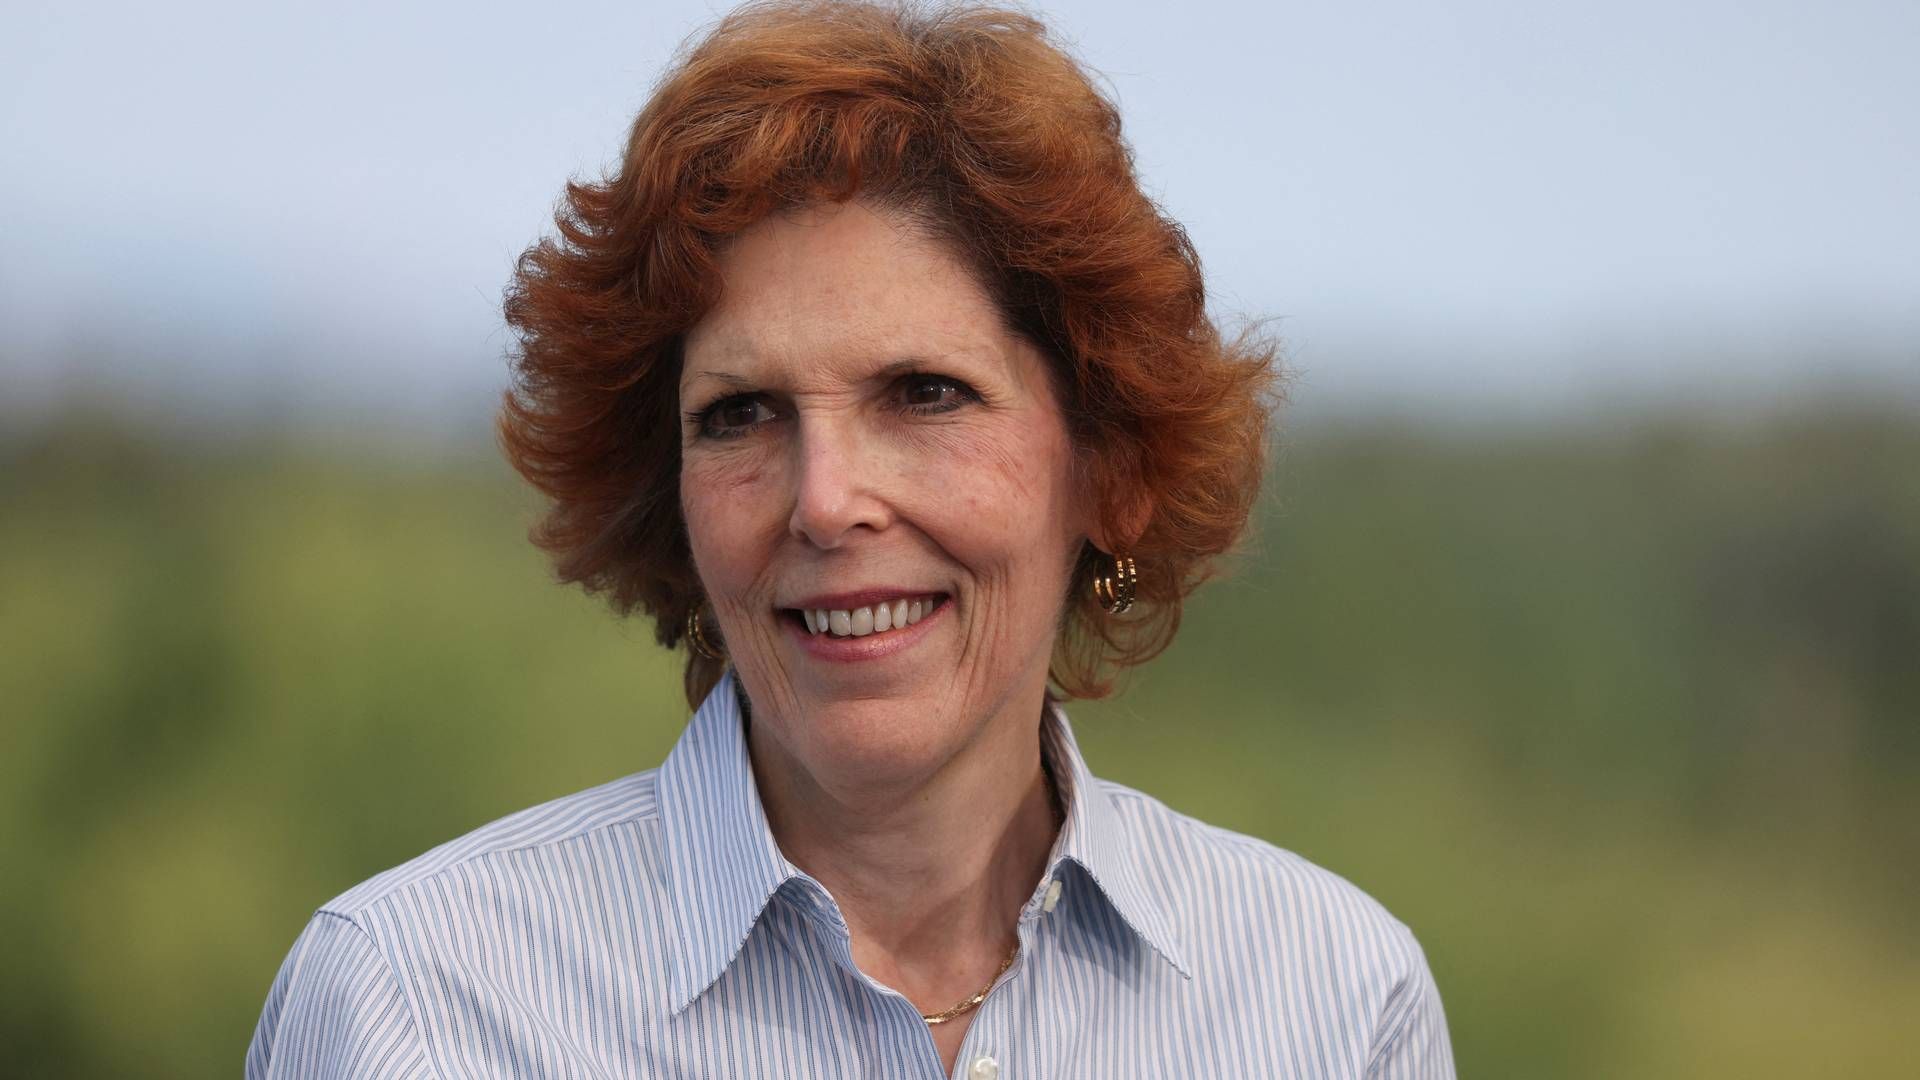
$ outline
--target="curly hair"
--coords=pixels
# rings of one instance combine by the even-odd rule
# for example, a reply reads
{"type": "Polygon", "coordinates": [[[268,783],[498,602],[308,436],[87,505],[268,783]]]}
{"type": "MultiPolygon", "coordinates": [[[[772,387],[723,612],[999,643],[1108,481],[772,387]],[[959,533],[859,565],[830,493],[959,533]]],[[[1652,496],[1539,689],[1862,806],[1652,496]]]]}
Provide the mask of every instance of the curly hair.
{"type": "MultiPolygon", "coordinates": [[[[1110,691],[1114,673],[1163,651],[1177,630],[1183,601],[1242,534],[1264,470],[1268,418],[1279,397],[1274,345],[1250,331],[1228,341],[1207,315],[1200,262],[1185,232],[1141,192],[1115,107],[1034,17],[989,7],[897,5],[801,0],[752,4],[725,18],[669,71],[633,124],[620,165],[599,183],[570,182],[555,217],[557,232],[522,253],[504,307],[519,344],[498,427],[508,459],[551,503],[531,538],[554,557],[558,578],[604,595],[619,614],[645,609],[663,646],[677,647],[702,596],[680,511],[677,400],[681,340],[718,299],[717,257],[728,239],[776,210],[859,197],[902,211],[969,260],[1012,329],[1034,341],[1051,360],[1076,457],[1107,534],[1124,538],[1140,569],[1136,604],[1125,617],[1107,616],[1089,588],[1107,559],[1089,542],[1076,563],[1049,674],[1062,695],[1094,698],[1110,691]]],[[[720,665],[689,648],[685,684],[696,706],[722,673],[720,665]]]]}

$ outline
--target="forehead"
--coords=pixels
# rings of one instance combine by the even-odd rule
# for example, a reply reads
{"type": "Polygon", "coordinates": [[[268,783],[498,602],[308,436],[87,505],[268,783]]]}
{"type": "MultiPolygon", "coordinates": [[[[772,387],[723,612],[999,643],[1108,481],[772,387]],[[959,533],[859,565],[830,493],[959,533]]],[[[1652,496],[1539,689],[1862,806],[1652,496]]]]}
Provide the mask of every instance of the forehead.
{"type": "Polygon", "coordinates": [[[822,373],[849,365],[954,355],[1004,356],[1013,338],[976,276],[950,249],[897,212],[857,201],[772,215],[740,234],[721,254],[722,294],[719,303],[687,334],[685,355],[705,367],[722,365],[744,375],[795,364],[822,373]]]}

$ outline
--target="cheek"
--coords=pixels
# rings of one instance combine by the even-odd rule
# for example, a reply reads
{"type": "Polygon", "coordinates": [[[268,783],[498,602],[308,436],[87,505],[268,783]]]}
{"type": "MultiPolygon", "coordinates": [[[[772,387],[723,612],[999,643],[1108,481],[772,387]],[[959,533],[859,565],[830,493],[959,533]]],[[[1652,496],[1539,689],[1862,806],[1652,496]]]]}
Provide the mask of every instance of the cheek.
{"type": "Polygon", "coordinates": [[[703,580],[717,589],[750,575],[759,536],[766,531],[764,490],[773,479],[766,455],[747,448],[730,448],[684,460],[680,480],[681,507],[696,568],[703,580]]]}
{"type": "Polygon", "coordinates": [[[936,514],[947,523],[951,543],[981,560],[983,569],[998,566],[1008,570],[1039,560],[1050,562],[1066,549],[1071,519],[1069,472],[1070,450],[1064,432],[1031,422],[938,431],[936,447],[917,486],[931,498],[936,514]]]}

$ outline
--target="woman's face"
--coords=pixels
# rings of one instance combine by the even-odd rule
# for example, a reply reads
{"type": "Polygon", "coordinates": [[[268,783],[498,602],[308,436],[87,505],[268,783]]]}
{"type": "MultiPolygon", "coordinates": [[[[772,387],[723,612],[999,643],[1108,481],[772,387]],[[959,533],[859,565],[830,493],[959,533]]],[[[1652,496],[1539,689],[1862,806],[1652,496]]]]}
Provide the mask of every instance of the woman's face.
{"type": "Polygon", "coordinates": [[[773,216],[738,236],[721,259],[724,298],[687,336],[679,392],[683,416],[682,504],[693,556],[729,653],[754,707],[755,738],[829,787],[923,783],[990,731],[1035,723],[1072,561],[1091,524],[1073,480],[1071,444],[1042,354],[1010,330],[963,261],[890,210],[856,202],[773,216]]]}

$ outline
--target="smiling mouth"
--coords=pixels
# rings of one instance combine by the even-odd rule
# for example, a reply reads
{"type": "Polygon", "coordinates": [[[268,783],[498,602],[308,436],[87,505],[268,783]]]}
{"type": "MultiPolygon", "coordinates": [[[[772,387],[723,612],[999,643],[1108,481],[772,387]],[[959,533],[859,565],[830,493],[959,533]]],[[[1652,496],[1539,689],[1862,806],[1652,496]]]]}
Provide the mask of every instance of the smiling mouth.
{"type": "Polygon", "coordinates": [[[890,601],[848,609],[783,609],[784,617],[803,626],[811,635],[844,638],[884,634],[911,626],[937,610],[947,599],[944,593],[896,598],[890,601]]]}

